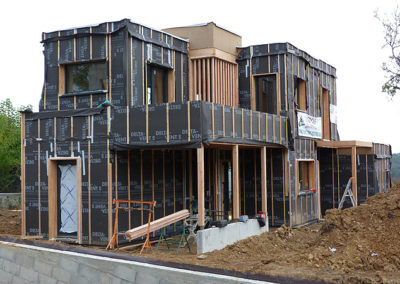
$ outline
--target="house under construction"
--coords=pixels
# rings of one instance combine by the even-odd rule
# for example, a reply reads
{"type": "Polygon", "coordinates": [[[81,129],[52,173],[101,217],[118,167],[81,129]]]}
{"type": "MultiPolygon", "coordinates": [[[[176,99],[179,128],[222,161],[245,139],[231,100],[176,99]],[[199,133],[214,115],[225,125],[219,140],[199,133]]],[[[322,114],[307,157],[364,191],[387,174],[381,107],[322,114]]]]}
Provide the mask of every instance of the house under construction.
{"type": "MultiPolygon", "coordinates": [[[[287,43],[277,43],[242,47],[240,36],[213,23],[168,29],[159,31],[125,20],[86,27],[43,33],[45,80],[38,113],[22,112],[21,155],[22,235],[41,235],[45,238],[70,237],[83,244],[107,244],[113,234],[113,198],[157,202],[152,218],[157,219],[185,208],[198,212],[198,225],[203,229],[205,217],[211,215],[235,221],[242,215],[254,216],[259,212],[266,212],[270,226],[296,226],[315,221],[322,217],[327,209],[337,207],[348,182],[352,176],[352,191],[358,205],[369,196],[389,190],[391,146],[368,142],[340,140],[337,125],[336,68],[287,43]]],[[[131,229],[147,222],[147,211],[134,212],[120,212],[118,231],[131,229]]]]}

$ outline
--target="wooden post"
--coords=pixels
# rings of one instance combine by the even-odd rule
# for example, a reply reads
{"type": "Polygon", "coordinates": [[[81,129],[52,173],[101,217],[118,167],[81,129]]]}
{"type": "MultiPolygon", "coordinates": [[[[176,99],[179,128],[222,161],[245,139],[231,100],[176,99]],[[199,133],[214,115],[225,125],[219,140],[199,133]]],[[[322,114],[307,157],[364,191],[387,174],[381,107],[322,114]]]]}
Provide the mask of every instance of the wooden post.
{"type": "Polygon", "coordinates": [[[267,182],[266,155],[266,147],[262,147],[261,150],[261,160],[260,158],[261,164],[261,196],[262,200],[261,203],[262,213],[263,211],[266,215],[267,213],[267,182]]]}
{"type": "Polygon", "coordinates": [[[239,148],[238,144],[234,144],[232,152],[233,182],[232,180],[233,186],[233,220],[238,220],[240,215],[240,207],[239,182],[239,148]]]}
{"type": "Polygon", "coordinates": [[[358,204],[357,191],[357,159],[356,150],[356,146],[353,146],[352,149],[351,159],[352,163],[352,178],[353,176],[352,184],[352,188],[355,201],[356,205],[358,204]]]}
{"type": "Polygon", "coordinates": [[[26,220],[25,215],[26,217],[25,204],[25,142],[24,144],[25,138],[25,113],[21,113],[21,174],[20,178],[21,182],[21,234],[22,236],[26,236],[26,220]]]}
{"type": "Polygon", "coordinates": [[[201,147],[197,149],[197,182],[198,186],[197,190],[198,194],[198,224],[200,228],[203,228],[205,224],[204,221],[205,213],[204,192],[204,147],[202,144],[201,147]]]}

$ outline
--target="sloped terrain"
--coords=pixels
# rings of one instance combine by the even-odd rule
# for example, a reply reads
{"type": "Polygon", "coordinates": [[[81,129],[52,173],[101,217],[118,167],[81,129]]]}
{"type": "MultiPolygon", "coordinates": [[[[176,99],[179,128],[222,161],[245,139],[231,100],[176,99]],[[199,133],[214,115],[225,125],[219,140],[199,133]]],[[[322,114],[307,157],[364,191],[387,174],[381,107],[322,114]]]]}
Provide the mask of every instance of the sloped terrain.
{"type": "Polygon", "coordinates": [[[292,230],[284,226],[273,232],[267,233],[238,242],[222,250],[211,252],[200,257],[184,252],[177,254],[170,252],[156,252],[146,255],[148,257],[242,271],[249,272],[321,280],[340,283],[400,283],[400,185],[387,192],[368,198],[367,202],[358,207],[341,210],[333,209],[328,211],[324,221],[310,226],[292,230]]]}

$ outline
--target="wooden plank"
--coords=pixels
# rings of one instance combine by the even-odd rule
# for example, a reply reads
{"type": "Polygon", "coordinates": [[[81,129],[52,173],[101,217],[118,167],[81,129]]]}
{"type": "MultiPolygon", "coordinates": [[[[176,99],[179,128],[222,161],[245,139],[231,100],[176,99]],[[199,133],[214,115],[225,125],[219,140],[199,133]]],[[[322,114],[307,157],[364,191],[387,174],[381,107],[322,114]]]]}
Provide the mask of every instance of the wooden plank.
{"type": "Polygon", "coordinates": [[[353,178],[352,183],[352,187],[354,198],[357,206],[358,202],[357,193],[357,157],[356,148],[354,145],[352,148],[351,162],[352,160],[352,178],[353,178]]]}
{"type": "Polygon", "coordinates": [[[202,100],[203,96],[202,82],[201,65],[201,60],[196,60],[197,62],[197,76],[196,80],[198,88],[197,92],[198,96],[199,97],[195,99],[198,100],[202,100]]]}
{"type": "Polygon", "coordinates": [[[211,61],[211,93],[211,102],[215,102],[216,96],[216,86],[215,82],[216,78],[215,65],[215,58],[212,58],[211,61]]]}
{"type": "Polygon", "coordinates": [[[205,214],[204,193],[204,147],[202,144],[201,147],[197,149],[197,183],[198,189],[197,187],[198,195],[198,227],[203,228],[205,224],[204,220],[205,214]]]}
{"type": "MultiPolygon", "coordinates": [[[[151,222],[150,223],[150,233],[154,232],[163,228],[169,225],[173,224],[177,222],[185,219],[189,217],[189,213],[187,209],[182,210],[151,222]]],[[[129,230],[125,233],[128,240],[132,240],[141,237],[145,236],[147,233],[148,227],[148,223],[133,229],[129,230]]]]}
{"type": "Polygon", "coordinates": [[[197,96],[199,91],[198,92],[197,85],[198,87],[197,72],[197,60],[193,60],[193,83],[194,87],[193,92],[193,100],[197,100],[197,96]]]}
{"type": "Polygon", "coordinates": [[[240,205],[239,184],[239,145],[235,144],[232,149],[232,162],[233,174],[232,172],[233,178],[232,182],[233,184],[233,219],[234,221],[239,219],[240,213],[240,208],[239,210],[240,205]]]}
{"type": "Polygon", "coordinates": [[[207,101],[210,102],[211,102],[211,98],[210,83],[210,73],[211,75],[210,68],[210,58],[208,58],[206,59],[207,65],[207,73],[206,71],[207,76],[206,81],[207,79],[207,101]]]}
{"type": "Polygon", "coordinates": [[[272,226],[274,226],[274,183],[273,164],[272,151],[270,151],[270,164],[271,182],[271,212],[272,226]]]}
{"type": "Polygon", "coordinates": [[[56,238],[57,236],[57,195],[57,164],[56,160],[49,159],[48,162],[48,215],[49,221],[48,219],[49,225],[48,223],[49,231],[49,239],[56,238]]]}
{"type": "Polygon", "coordinates": [[[208,94],[206,90],[206,63],[205,65],[206,60],[205,59],[201,59],[202,71],[201,77],[202,91],[202,100],[204,101],[208,101],[208,94]]]}

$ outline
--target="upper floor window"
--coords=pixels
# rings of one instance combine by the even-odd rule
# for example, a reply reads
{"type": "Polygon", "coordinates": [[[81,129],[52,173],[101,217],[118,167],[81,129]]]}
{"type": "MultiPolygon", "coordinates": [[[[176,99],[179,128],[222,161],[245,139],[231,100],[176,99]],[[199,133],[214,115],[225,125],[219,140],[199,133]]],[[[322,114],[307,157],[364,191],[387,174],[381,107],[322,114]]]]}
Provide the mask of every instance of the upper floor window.
{"type": "Polygon", "coordinates": [[[277,76],[274,74],[271,75],[255,76],[256,110],[259,111],[274,114],[278,114],[278,105],[277,100],[278,102],[277,85],[277,76]]]}
{"type": "Polygon", "coordinates": [[[296,92],[296,96],[295,100],[296,100],[297,109],[299,109],[305,111],[307,110],[307,105],[306,86],[306,82],[303,80],[298,78],[295,92],[296,92]]]}
{"type": "Polygon", "coordinates": [[[89,63],[71,64],[65,65],[65,77],[66,93],[80,92],[89,91],[104,90],[108,87],[106,85],[107,77],[107,69],[106,62],[98,62],[94,63],[89,63]]]}
{"type": "Polygon", "coordinates": [[[157,104],[164,103],[168,102],[168,69],[159,67],[154,65],[147,65],[147,89],[146,104],[157,104]]]}

